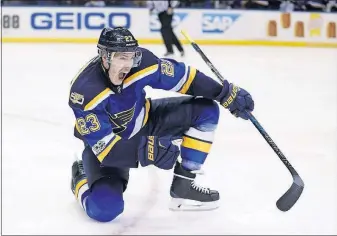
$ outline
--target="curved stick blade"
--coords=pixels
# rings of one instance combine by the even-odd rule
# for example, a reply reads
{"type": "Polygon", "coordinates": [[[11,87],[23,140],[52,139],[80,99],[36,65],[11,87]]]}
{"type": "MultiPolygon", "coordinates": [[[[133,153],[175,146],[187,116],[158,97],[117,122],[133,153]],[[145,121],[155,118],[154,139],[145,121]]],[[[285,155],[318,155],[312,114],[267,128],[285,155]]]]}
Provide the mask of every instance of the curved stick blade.
{"type": "Polygon", "coordinates": [[[304,188],[304,184],[302,180],[299,176],[296,176],[292,185],[284,195],[278,200],[276,204],[278,209],[285,212],[292,208],[297,201],[300,197],[302,193],[304,188]]]}

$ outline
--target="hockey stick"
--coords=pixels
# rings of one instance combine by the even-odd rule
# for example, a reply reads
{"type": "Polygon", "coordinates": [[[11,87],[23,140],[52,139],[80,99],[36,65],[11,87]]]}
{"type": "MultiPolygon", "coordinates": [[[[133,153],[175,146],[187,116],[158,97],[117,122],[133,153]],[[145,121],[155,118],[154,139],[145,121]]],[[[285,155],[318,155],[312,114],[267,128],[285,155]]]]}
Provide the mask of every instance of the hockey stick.
{"type": "MultiPolygon", "coordinates": [[[[302,194],[304,187],[304,183],[303,181],[297,172],[274,142],[257,120],[250,112],[246,111],[247,116],[248,115],[249,119],[257,129],[264,138],[280,159],[287,168],[291,174],[293,179],[293,182],[291,186],[278,200],[276,204],[278,209],[282,211],[287,211],[292,208],[302,194]]],[[[181,32],[183,35],[202,58],[221,82],[223,83],[225,79],[223,77],[203,52],[200,48],[189,36],[186,32],[182,30],[181,32]]]]}

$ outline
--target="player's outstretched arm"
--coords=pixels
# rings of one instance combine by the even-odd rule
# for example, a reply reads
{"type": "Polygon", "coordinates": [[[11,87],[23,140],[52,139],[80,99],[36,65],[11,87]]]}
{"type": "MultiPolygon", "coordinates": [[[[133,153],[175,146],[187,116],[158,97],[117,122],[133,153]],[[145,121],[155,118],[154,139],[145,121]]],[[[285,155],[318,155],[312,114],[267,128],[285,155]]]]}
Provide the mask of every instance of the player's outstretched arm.
{"type": "Polygon", "coordinates": [[[159,68],[156,76],[150,86],[154,88],[157,88],[194,96],[203,96],[203,97],[218,101],[223,107],[230,110],[231,113],[237,117],[247,120],[248,118],[244,110],[253,111],[254,107],[254,102],[251,95],[245,90],[225,80],[223,84],[220,84],[210,77],[196,69],[181,62],[178,62],[172,59],[158,59],[159,68]]]}

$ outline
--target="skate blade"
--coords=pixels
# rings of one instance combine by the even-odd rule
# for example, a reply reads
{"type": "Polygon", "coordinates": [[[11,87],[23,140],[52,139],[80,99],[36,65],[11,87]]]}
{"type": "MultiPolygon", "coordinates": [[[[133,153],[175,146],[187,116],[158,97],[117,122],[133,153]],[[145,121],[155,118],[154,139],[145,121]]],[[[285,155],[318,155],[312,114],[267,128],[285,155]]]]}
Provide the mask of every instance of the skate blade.
{"type": "Polygon", "coordinates": [[[217,209],[219,206],[219,201],[207,202],[201,202],[192,200],[177,198],[172,198],[169,207],[169,209],[173,211],[208,211],[217,209]]]}

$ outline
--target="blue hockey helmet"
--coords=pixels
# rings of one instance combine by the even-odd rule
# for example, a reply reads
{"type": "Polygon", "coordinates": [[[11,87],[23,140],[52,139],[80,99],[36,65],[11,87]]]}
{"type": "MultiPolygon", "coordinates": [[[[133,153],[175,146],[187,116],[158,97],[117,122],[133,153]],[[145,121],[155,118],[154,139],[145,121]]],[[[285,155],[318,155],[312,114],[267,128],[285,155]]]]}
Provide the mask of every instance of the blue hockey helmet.
{"type": "Polygon", "coordinates": [[[121,52],[134,52],[135,54],[134,59],[134,63],[133,68],[139,65],[141,60],[142,54],[138,47],[138,42],[133,35],[129,30],[123,27],[119,27],[111,28],[107,27],[102,30],[97,44],[98,52],[100,56],[106,55],[109,60],[111,59],[112,53],[121,52]]]}

